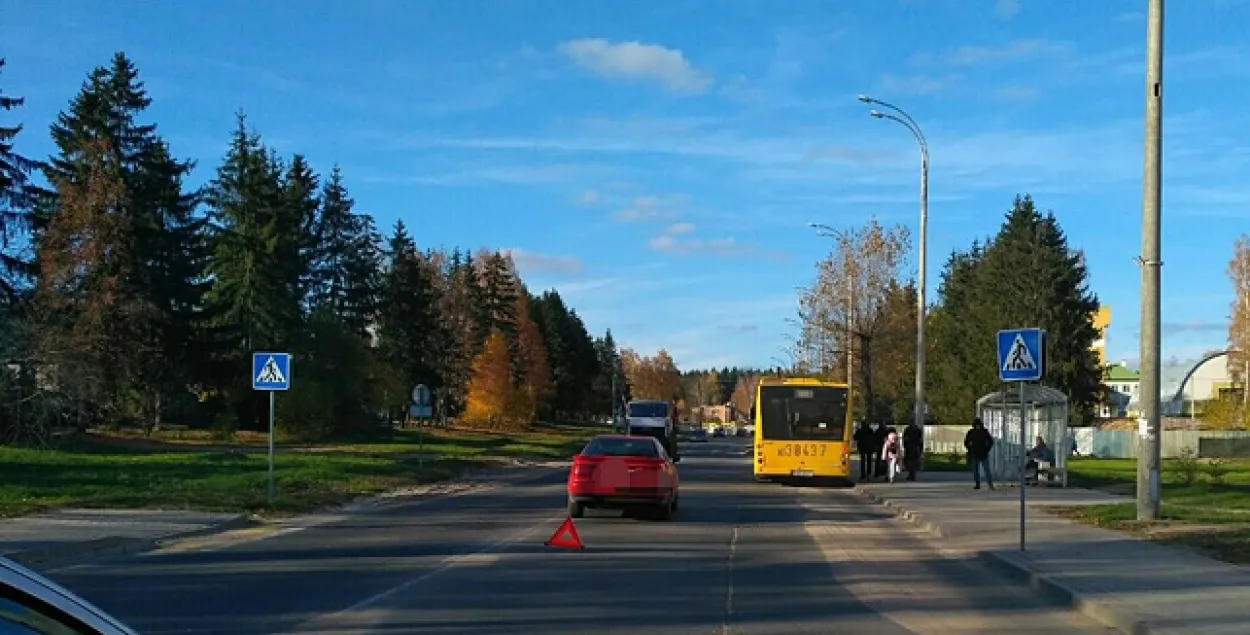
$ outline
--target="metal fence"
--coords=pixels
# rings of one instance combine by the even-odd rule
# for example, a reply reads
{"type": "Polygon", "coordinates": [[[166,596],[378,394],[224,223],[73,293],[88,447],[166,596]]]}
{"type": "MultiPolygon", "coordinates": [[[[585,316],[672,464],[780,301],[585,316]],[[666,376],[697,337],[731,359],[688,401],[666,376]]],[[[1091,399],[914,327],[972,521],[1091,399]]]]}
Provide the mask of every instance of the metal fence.
{"type": "MultiPolygon", "coordinates": [[[[1161,455],[1165,458],[1178,458],[1187,450],[1202,458],[1250,458],[1250,431],[1188,431],[1173,430],[1162,432],[1161,455]]],[[[1140,441],[1135,430],[1099,430],[1091,427],[1069,428],[1069,433],[1075,438],[1077,455],[1104,458],[1136,458],[1140,441]]],[[[946,426],[932,425],[925,428],[925,442],[926,452],[933,453],[964,454],[963,439],[969,426],[946,426]]],[[[1071,440],[1065,445],[1058,444],[1048,438],[1047,442],[1057,454],[1065,454],[1071,450],[1071,440]]],[[[1018,433],[1018,427],[1013,429],[1018,433]]]]}

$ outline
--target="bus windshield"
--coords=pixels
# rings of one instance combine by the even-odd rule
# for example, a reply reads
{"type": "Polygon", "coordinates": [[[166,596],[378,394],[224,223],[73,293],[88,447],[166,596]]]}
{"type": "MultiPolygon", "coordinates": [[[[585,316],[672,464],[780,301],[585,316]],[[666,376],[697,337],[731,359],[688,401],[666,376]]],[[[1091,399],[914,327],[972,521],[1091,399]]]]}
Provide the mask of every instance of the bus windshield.
{"type": "Polygon", "coordinates": [[[821,386],[761,386],[760,391],[761,434],[765,440],[844,441],[847,415],[847,389],[843,387],[821,386]]]}
{"type": "Polygon", "coordinates": [[[628,416],[635,418],[667,418],[669,415],[668,404],[663,402],[636,402],[628,404],[628,416]]]}

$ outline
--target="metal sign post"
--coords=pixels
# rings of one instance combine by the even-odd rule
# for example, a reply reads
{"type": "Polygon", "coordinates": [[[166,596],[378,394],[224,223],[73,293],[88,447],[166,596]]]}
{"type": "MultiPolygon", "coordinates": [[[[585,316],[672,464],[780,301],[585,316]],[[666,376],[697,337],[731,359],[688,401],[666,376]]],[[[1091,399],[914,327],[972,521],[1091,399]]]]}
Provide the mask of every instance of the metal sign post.
{"type": "Polygon", "coordinates": [[[1019,436],[1019,519],[1019,551],[1026,551],[1026,482],[1028,405],[1026,401],[1026,382],[1038,381],[1044,376],[1045,364],[1045,332],[1037,328],[1000,330],[997,335],[998,364],[1000,379],[1005,382],[1017,382],[1019,386],[1020,431],[1019,436]]]}
{"type": "Polygon", "coordinates": [[[275,454],[276,391],[289,391],[291,383],[291,357],[290,353],[272,352],[254,352],[252,359],[252,388],[257,391],[267,391],[269,395],[268,458],[268,503],[272,507],[276,499],[275,454]]]}
{"type": "Polygon", "coordinates": [[[433,410],[430,388],[423,384],[417,384],[411,393],[412,403],[409,408],[410,415],[418,420],[419,447],[418,452],[418,468],[423,467],[424,453],[424,421],[433,417],[433,410]]]}

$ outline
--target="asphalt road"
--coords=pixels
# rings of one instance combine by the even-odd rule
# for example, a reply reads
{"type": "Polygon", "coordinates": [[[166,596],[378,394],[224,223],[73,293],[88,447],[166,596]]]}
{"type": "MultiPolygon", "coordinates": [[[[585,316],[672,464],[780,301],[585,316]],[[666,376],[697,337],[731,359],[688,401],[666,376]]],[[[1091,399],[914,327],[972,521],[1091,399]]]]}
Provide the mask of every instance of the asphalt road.
{"type": "Polygon", "coordinates": [[[683,450],[681,510],[670,522],[621,518],[618,512],[591,512],[576,524],[587,549],[581,552],[545,548],[542,544],[564,518],[563,471],[549,471],[527,483],[297,524],[263,538],[229,543],[222,541],[50,572],[52,577],[145,633],[390,633],[488,635],[616,633],[634,635],[714,634],[718,635],[1038,633],[1103,633],[1107,630],[1042,601],[973,560],[943,558],[926,536],[847,491],[754,483],[742,439],[718,439],[683,450]]]}

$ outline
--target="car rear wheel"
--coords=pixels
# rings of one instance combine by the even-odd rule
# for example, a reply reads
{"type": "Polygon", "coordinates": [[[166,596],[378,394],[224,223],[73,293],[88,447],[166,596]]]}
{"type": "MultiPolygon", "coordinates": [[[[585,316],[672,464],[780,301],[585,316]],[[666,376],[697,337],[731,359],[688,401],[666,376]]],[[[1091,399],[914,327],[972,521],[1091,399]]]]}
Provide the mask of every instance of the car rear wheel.
{"type": "Polygon", "coordinates": [[[568,515],[573,518],[580,518],[584,517],[585,507],[584,503],[577,502],[570,499],[568,502],[567,507],[568,515]]]}
{"type": "Polygon", "coordinates": [[[657,508],[656,513],[659,520],[666,521],[671,519],[676,509],[676,500],[675,498],[662,504],[657,508]]]}

